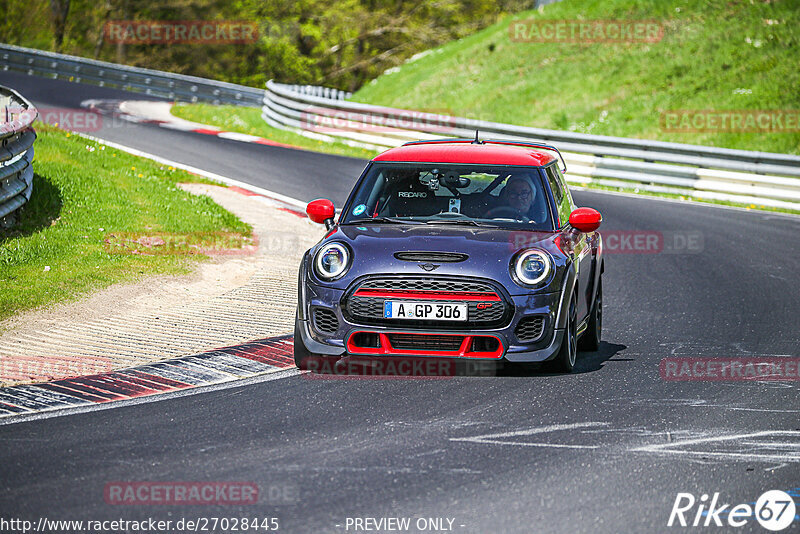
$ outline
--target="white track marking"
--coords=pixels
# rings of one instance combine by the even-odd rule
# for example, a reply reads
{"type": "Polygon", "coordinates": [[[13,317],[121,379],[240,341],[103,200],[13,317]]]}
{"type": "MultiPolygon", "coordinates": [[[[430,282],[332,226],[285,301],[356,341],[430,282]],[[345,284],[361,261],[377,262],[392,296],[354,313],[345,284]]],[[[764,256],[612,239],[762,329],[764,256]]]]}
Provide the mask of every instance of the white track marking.
{"type": "Polygon", "coordinates": [[[194,131],[197,127],[193,125],[189,125],[177,123],[163,123],[159,125],[160,127],[173,130],[188,132],[194,131]]]}
{"type": "Polygon", "coordinates": [[[222,138],[237,141],[254,143],[260,140],[261,138],[257,136],[235,132],[221,132],[216,136],[222,138]]]}
{"type": "MultiPolygon", "coordinates": [[[[761,408],[742,406],[735,406],[709,403],[703,399],[655,399],[651,398],[641,399],[630,399],[612,398],[600,401],[606,405],[619,406],[631,404],[635,406],[656,406],[661,407],[666,406],[716,409],[736,411],[764,412],[765,413],[799,413],[800,409],[791,409],[761,408]]],[[[761,382],[761,384],[772,386],[779,383],[775,382],[761,382]]],[[[719,385],[726,385],[724,382],[719,385]]],[[[746,383],[739,383],[740,386],[746,383]]],[[[788,385],[790,388],[794,386],[788,385]]]]}
{"type": "Polygon", "coordinates": [[[741,434],[736,434],[686,440],[663,444],[648,445],[631,449],[632,452],[643,452],[720,458],[722,459],[777,462],[800,462],[800,431],[787,431],[775,430],[741,434]],[[778,449],[795,449],[792,453],[733,452],[707,450],[683,450],[679,448],[695,445],[707,445],[711,446],[725,442],[736,442],[737,440],[751,449],[755,445],[763,450],[778,449]],[[787,438],[794,438],[794,441],[762,441],[754,442],[747,439],[760,437],[787,438]]]}
{"type": "Polygon", "coordinates": [[[450,441],[456,441],[485,444],[500,445],[511,445],[535,447],[563,448],[576,449],[596,449],[600,447],[599,445],[575,445],[541,442],[528,442],[508,441],[504,438],[509,438],[547,433],[563,430],[570,430],[582,428],[606,426],[610,424],[606,422],[582,422],[584,423],[561,424],[551,425],[516,431],[483,435],[461,438],[450,438],[450,441]]]}
{"type": "MultiPolygon", "coordinates": [[[[302,374],[296,367],[290,369],[279,369],[245,379],[235,379],[219,383],[195,387],[129,399],[117,400],[105,403],[94,404],[44,411],[27,415],[21,414],[4,419],[0,417],[0,426],[8,425],[78,414],[119,408],[127,406],[157,402],[181,397],[234,388],[288,378],[302,374]]],[[[0,442],[4,441],[0,437],[0,442]]]]}
{"type": "Polygon", "coordinates": [[[186,171],[227,185],[239,187],[302,210],[305,210],[307,203],[297,199],[272,191],[195,167],[174,161],[130,147],[84,134],[80,133],[75,134],[80,136],[106,146],[134,155],[147,158],[162,164],[181,169],[186,171]]]}
{"type": "Polygon", "coordinates": [[[763,470],[766,472],[772,472],[781,468],[789,466],[789,465],[790,464],[785,462],[780,464],[766,468],[763,470]]]}

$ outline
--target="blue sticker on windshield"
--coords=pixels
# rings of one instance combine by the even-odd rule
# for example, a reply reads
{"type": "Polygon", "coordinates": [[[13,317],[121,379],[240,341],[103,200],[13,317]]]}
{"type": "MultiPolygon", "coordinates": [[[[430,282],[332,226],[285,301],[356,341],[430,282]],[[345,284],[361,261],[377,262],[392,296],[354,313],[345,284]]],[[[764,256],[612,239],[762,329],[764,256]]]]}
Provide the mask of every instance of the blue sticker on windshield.
{"type": "Polygon", "coordinates": [[[356,216],[362,215],[362,214],[366,212],[367,208],[368,207],[364,204],[360,204],[353,209],[352,214],[356,216]]]}

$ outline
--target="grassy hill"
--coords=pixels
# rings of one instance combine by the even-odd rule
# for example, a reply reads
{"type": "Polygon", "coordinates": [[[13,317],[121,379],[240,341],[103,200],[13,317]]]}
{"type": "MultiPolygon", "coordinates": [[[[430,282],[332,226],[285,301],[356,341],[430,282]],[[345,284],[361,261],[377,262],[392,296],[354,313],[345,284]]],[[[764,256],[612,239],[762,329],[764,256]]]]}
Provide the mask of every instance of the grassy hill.
{"type": "Polygon", "coordinates": [[[486,120],[594,134],[625,136],[773,152],[800,153],[800,132],[729,133],[717,131],[702,133],[670,133],[661,128],[661,113],[676,110],[794,110],[795,122],[800,110],[800,0],[564,0],[541,9],[516,15],[469,37],[446,44],[383,74],[361,89],[354,97],[359,101],[411,109],[423,109],[486,120]],[[573,20],[577,19],[656,20],[664,29],[663,39],[654,43],[541,43],[513,41],[509,35],[509,24],[526,19],[573,20]]]}

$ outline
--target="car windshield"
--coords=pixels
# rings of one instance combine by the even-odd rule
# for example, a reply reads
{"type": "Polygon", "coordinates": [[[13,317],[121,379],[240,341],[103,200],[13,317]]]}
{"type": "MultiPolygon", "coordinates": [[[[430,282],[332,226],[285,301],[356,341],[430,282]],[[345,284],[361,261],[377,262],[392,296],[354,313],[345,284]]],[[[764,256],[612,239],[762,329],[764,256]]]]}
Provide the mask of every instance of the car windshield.
{"type": "Polygon", "coordinates": [[[347,210],[343,215],[342,224],[353,224],[370,222],[415,224],[456,224],[520,228],[535,230],[553,230],[553,225],[547,198],[539,169],[535,167],[477,165],[473,164],[374,163],[354,194],[347,210]]]}

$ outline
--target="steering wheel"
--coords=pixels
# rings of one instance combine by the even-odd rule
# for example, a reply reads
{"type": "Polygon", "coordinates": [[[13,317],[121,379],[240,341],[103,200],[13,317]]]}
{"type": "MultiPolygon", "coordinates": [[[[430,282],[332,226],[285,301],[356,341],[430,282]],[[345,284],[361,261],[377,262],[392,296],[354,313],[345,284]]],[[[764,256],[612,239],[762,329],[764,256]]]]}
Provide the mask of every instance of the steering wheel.
{"type": "Polygon", "coordinates": [[[525,222],[529,222],[530,218],[526,216],[523,212],[510,206],[500,206],[490,209],[483,217],[492,219],[495,218],[511,218],[525,222]]]}

